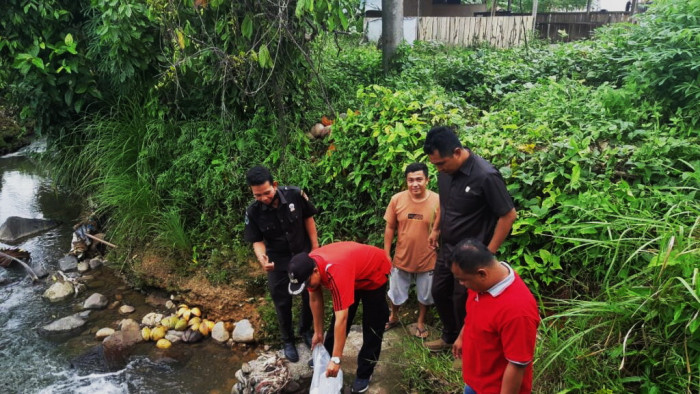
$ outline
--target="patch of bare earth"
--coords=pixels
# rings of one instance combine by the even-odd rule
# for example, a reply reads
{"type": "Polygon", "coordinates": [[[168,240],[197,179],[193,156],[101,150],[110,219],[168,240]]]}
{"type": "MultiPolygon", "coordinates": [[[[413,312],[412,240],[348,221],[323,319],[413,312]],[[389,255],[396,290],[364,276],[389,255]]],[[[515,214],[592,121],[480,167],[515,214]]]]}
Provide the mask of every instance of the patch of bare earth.
{"type": "Polygon", "coordinates": [[[229,321],[234,322],[244,319],[248,319],[254,327],[259,328],[261,320],[257,310],[259,299],[246,294],[244,279],[234,279],[230,284],[222,285],[214,285],[201,273],[185,276],[173,272],[171,268],[173,265],[165,258],[152,251],[145,251],[141,257],[136,259],[133,265],[134,274],[151,286],[163,289],[172,294],[176,294],[177,302],[182,302],[192,306],[199,306],[204,312],[208,319],[216,321],[229,321]]]}

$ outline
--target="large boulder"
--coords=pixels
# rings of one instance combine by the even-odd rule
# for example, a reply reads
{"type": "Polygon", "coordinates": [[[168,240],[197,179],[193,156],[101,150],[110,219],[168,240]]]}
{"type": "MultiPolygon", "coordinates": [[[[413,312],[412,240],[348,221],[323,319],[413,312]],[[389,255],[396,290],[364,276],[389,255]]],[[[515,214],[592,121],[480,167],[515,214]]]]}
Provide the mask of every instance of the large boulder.
{"type": "Polygon", "coordinates": [[[25,218],[14,216],[12,216],[7,218],[0,228],[0,242],[12,244],[19,242],[22,239],[42,232],[58,226],[61,222],[47,219],[41,219],[25,218]]]}
{"type": "Polygon", "coordinates": [[[66,272],[77,270],[78,266],[78,260],[75,256],[71,255],[67,255],[65,256],[59,260],[58,264],[61,271],[66,272]]]}
{"type": "Polygon", "coordinates": [[[47,335],[56,335],[72,333],[80,329],[86,324],[85,320],[77,315],[71,315],[66,317],[59,319],[46,325],[41,327],[40,330],[41,333],[47,335]]]}
{"type": "Polygon", "coordinates": [[[101,344],[91,348],[82,354],[72,359],[70,362],[71,367],[82,371],[91,373],[94,372],[106,372],[110,370],[105,360],[103,347],[101,344]]]}
{"type": "Polygon", "coordinates": [[[236,323],[232,335],[232,340],[236,342],[247,343],[254,341],[254,330],[249,320],[244,319],[236,323]]]}
{"type": "Polygon", "coordinates": [[[143,340],[137,323],[134,324],[122,324],[123,329],[114,333],[105,339],[102,344],[104,349],[104,357],[107,364],[111,369],[116,369],[125,366],[132,349],[135,345],[143,340]]]}
{"type": "Polygon", "coordinates": [[[103,263],[101,259],[97,258],[93,258],[89,261],[89,265],[90,269],[96,269],[102,266],[103,263]]]}
{"type": "Polygon", "coordinates": [[[56,282],[51,286],[44,292],[43,297],[47,298],[51,302],[58,302],[66,299],[73,295],[75,291],[73,285],[69,282],[65,281],[63,282],[56,282]]]}
{"type": "Polygon", "coordinates": [[[212,330],[211,335],[214,340],[221,343],[225,343],[230,337],[230,335],[228,331],[225,326],[224,322],[219,321],[221,322],[217,322],[212,330]]]}
{"type": "Polygon", "coordinates": [[[77,263],[77,268],[78,272],[83,273],[88,271],[89,269],[89,267],[88,262],[84,261],[77,263]]]}
{"type": "Polygon", "coordinates": [[[108,298],[100,293],[95,293],[88,297],[85,301],[83,305],[83,309],[102,309],[106,307],[108,303],[108,298]]]}

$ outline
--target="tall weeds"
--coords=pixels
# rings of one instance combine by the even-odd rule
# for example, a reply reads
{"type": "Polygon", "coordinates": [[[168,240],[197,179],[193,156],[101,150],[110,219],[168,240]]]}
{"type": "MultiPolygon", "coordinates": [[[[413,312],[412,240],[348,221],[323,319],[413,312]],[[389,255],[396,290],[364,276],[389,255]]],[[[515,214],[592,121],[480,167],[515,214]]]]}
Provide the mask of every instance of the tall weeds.
{"type": "Polygon", "coordinates": [[[90,195],[96,206],[95,214],[107,218],[106,224],[115,242],[129,248],[138,242],[152,237],[161,217],[157,213],[164,205],[154,185],[156,170],[168,165],[169,156],[158,152],[158,146],[151,143],[164,125],[156,120],[147,118],[139,106],[133,103],[123,106],[118,117],[99,115],[70,132],[63,135],[56,145],[64,148],[54,156],[53,161],[56,166],[56,173],[67,183],[86,195],[90,195]],[[151,150],[150,154],[144,154],[147,148],[151,150]]]}
{"type": "Polygon", "coordinates": [[[615,391],[658,392],[697,392],[700,387],[700,347],[697,342],[700,337],[700,282],[698,276],[700,265],[700,212],[696,206],[676,206],[663,215],[642,217],[611,217],[605,222],[579,224],[611,235],[607,241],[565,240],[579,244],[570,251],[582,256],[602,248],[607,250],[607,263],[603,267],[605,274],[598,290],[591,294],[580,293],[569,299],[546,299],[544,305],[548,315],[542,322],[540,343],[535,367],[538,390],[545,392],[574,389],[589,392],[605,388],[615,391]]]}

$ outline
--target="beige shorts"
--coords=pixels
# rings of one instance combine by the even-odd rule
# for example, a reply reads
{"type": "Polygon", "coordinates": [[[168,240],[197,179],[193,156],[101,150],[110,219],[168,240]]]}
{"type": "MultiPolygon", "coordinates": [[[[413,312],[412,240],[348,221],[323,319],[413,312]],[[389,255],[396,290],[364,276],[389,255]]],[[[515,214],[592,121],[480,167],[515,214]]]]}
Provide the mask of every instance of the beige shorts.
{"type": "Polygon", "coordinates": [[[388,297],[394,305],[402,305],[408,298],[410,285],[415,280],[417,299],[422,305],[431,305],[434,303],[431,292],[433,277],[433,271],[417,273],[412,273],[404,271],[395,267],[392,267],[389,280],[390,284],[388,292],[388,297]]]}

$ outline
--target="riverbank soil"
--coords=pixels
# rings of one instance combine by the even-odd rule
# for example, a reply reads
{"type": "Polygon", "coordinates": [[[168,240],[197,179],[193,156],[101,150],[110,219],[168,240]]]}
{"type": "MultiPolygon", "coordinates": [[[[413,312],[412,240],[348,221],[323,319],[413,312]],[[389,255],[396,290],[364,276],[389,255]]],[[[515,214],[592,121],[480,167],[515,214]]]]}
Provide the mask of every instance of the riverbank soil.
{"type": "MultiPolygon", "coordinates": [[[[228,393],[236,380],[233,372],[243,363],[256,357],[255,348],[244,344],[237,344],[233,349],[219,344],[209,338],[197,343],[177,343],[167,349],[158,349],[152,341],[137,343],[130,352],[128,366],[119,373],[137,380],[147,379],[145,392],[153,392],[154,387],[160,388],[155,392],[197,392],[213,394],[221,394],[228,393]]],[[[80,308],[87,296],[95,292],[102,294],[111,302],[118,299],[120,305],[130,305],[136,309],[128,315],[118,314],[117,307],[106,308],[92,311],[85,330],[59,346],[71,361],[99,343],[94,334],[103,327],[115,328],[121,318],[130,318],[140,322],[144,315],[153,312],[166,314],[174,310],[167,310],[154,294],[147,294],[124,284],[122,278],[115,276],[116,272],[108,268],[90,270],[85,274],[92,279],[86,281],[89,290],[73,301],[75,308],[80,308]]],[[[81,374],[106,372],[92,366],[79,364],[75,367],[81,374]]],[[[205,314],[209,314],[209,309],[202,309],[205,314]]]]}
{"type": "Polygon", "coordinates": [[[168,291],[175,295],[177,303],[182,302],[192,306],[199,306],[207,312],[207,318],[216,321],[222,320],[234,322],[244,319],[249,320],[257,332],[261,326],[261,318],[258,312],[259,303],[266,301],[262,298],[248,295],[245,289],[245,280],[241,278],[234,279],[230,284],[220,285],[213,285],[202,273],[186,276],[171,271],[173,264],[169,264],[168,260],[154,251],[145,251],[142,256],[135,259],[132,267],[137,278],[149,286],[160,288],[168,291]]]}
{"type": "Polygon", "coordinates": [[[31,141],[32,133],[25,133],[23,129],[16,121],[10,110],[0,103],[0,155],[2,155],[16,151],[22,147],[28,145],[31,141]]]}
{"type": "MultiPolygon", "coordinates": [[[[241,319],[249,319],[258,333],[263,322],[257,308],[264,299],[254,297],[246,293],[244,279],[237,279],[228,285],[213,285],[201,274],[186,277],[171,271],[169,262],[156,252],[150,251],[137,258],[133,266],[134,272],[138,278],[148,285],[165,289],[179,297],[177,301],[202,307],[207,312],[208,318],[214,320],[237,321],[241,319]]],[[[403,392],[401,359],[405,341],[422,341],[411,334],[415,329],[415,323],[404,326],[400,326],[388,331],[384,335],[381,355],[370,385],[369,394],[385,394],[403,392]]],[[[348,336],[343,359],[344,382],[345,392],[349,393],[354,379],[357,366],[357,355],[362,344],[362,335],[360,326],[354,326],[348,336]]],[[[303,368],[312,371],[305,363],[310,357],[310,351],[304,346],[298,343],[301,359],[299,363],[289,364],[289,368],[303,368]]],[[[255,274],[257,266],[251,264],[250,272],[255,274]]],[[[435,330],[430,328],[431,333],[435,330]]]]}

